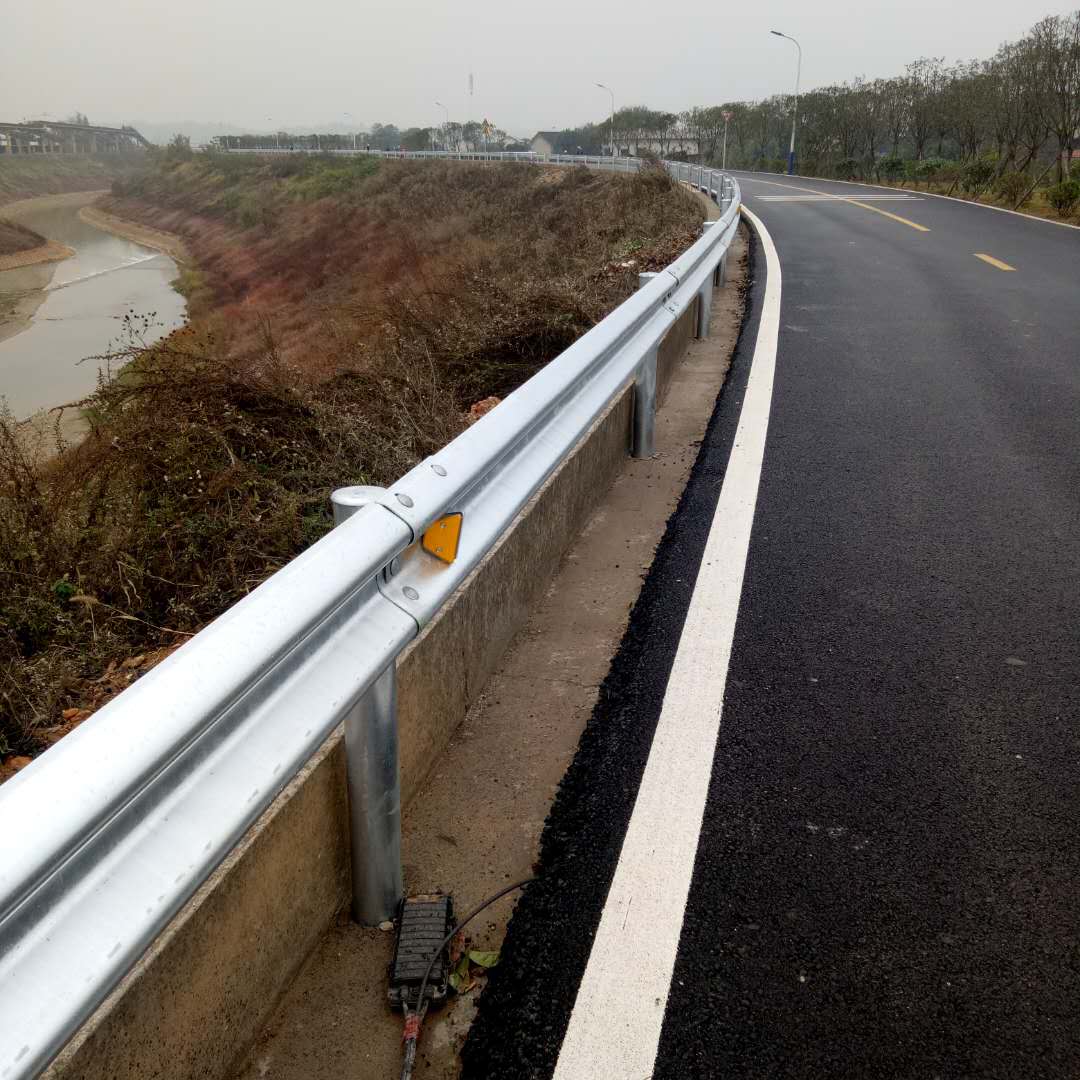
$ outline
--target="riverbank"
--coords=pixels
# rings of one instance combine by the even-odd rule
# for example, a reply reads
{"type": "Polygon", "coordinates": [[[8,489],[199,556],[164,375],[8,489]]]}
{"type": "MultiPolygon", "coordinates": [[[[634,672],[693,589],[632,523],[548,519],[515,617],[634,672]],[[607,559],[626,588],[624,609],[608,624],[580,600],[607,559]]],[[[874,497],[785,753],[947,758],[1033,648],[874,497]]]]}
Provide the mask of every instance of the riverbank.
{"type": "Polygon", "coordinates": [[[71,257],[75,254],[74,249],[55,241],[46,241],[43,245],[6,255],[0,255],[0,272],[17,269],[38,264],[62,261],[71,257]]]}
{"type": "MultiPolygon", "coordinates": [[[[103,193],[99,190],[21,200],[0,211],[19,228],[48,242],[47,251],[68,256],[62,263],[41,263],[41,249],[18,253],[20,265],[0,273],[0,393],[12,415],[21,421],[35,416],[37,425],[52,431],[56,418],[50,410],[84,399],[96,390],[99,369],[115,371],[119,365],[112,357],[136,341],[150,344],[184,321],[184,299],[171,285],[178,275],[176,263],[156,249],[165,245],[157,237],[153,249],[86,222],[79,213],[103,193]]],[[[81,438],[86,426],[77,423],[78,409],[63,413],[63,435],[72,439],[81,438]]]]}
{"type": "MultiPolygon", "coordinates": [[[[35,314],[48,296],[43,288],[27,289],[6,295],[0,294],[0,343],[20,333],[30,325],[35,314]]],[[[46,265],[39,263],[32,265],[39,266],[46,265]]]]}
{"type": "Polygon", "coordinates": [[[87,155],[82,154],[32,155],[0,155],[0,207],[3,216],[8,216],[6,207],[11,203],[39,196],[50,196],[67,193],[101,191],[108,188],[113,181],[133,175],[147,166],[147,153],[134,153],[87,155]]]}
{"type": "Polygon", "coordinates": [[[191,257],[182,238],[177,234],[154,228],[126,219],[92,205],[88,205],[79,210],[79,216],[81,220],[101,230],[167,255],[177,263],[183,265],[191,265],[191,257]]]}

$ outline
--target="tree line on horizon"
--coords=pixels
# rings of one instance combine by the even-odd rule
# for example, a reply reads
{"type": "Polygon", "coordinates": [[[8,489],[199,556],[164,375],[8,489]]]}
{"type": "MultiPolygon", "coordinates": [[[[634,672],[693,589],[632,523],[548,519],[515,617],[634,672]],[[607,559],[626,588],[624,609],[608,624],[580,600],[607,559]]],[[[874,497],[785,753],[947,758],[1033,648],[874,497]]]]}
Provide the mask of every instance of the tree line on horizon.
{"type": "MultiPolygon", "coordinates": [[[[1065,179],[1069,161],[1080,148],[1080,13],[1042,18],[1021,40],[1003,44],[990,59],[946,64],[943,58],[923,57],[908,64],[904,73],[891,78],[857,79],[816,88],[799,95],[797,125],[797,155],[802,169],[819,175],[858,176],[904,173],[907,163],[990,162],[993,176],[1026,172],[1041,163],[1056,168],[1058,180],[1065,179]]],[[[775,95],[760,101],[731,101],[674,114],[637,106],[617,111],[614,118],[616,144],[652,143],[660,155],[683,140],[693,140],[704,162],[720,163],[727,113],[727,162],[734,167],[783,169],[790,136],[793,104],[791,95],[775,95]]],[[[558,150],[596,152],[609,142],[607,120],[560,132],[558,150]]],[[[913,172],[932,173],[934,164],[925,164],[913,172]]]]}
{"type": "MultiPolygon", "coordinates": [[[[1080,12],[1045,17],[1019,40],[1003,44],[991,58],[947,64],[941,57],[921,57],[908,64],[903,74],[888,78],[864,78],[818,87],[799,95],[796,152],[799,171],[844,179],[953,180],[974,193],[1004,180],[1021,200],[1029,178],[1069,183],[1070,162],[1080,161],[1080,12]]],[[[759,101],[730,101],[675,113],[632,104],[596,122],[545,134],[556,153],[611,153],[612,134],[619,152],[651,150],[662,156],[684,157],[719,165],[724,155],[726,115],[726,161],[732,167],[783,171],[794,107],[792,95],[775,95],[759,101]]],[[[356,145],[378,149],[528,150],[529,145],[497,128],[485,137],[479,122],[400,129],[392,124],[375,124],[364,134],[295,137],[326,149],[356,145]]],[[[239,145],[258,136],[230,137],[239,145]]]]}

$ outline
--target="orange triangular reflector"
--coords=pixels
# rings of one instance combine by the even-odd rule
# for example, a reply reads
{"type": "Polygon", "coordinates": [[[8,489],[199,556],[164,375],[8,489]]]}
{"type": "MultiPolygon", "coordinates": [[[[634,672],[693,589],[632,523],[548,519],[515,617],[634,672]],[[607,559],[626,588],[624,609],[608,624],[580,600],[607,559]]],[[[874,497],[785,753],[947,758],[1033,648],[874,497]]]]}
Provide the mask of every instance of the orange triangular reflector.
{"type": "Polygon", "coordinates": [[[463,516],[460,512],[441,517],[425,531],[422,540],[423,549],[445,563],[452,563],[456,558],[458,550],[463,516]]]}

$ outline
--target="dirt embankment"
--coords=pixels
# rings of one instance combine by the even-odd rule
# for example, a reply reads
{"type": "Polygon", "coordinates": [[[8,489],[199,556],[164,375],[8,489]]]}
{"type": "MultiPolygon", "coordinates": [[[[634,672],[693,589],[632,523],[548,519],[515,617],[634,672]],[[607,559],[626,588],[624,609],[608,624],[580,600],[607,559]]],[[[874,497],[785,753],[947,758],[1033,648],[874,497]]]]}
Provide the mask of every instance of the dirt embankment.
{"type": "Polygon", "coordinates": [[[147,155],[143,153],[92,155],[0,155],[0,208],[10,203],[39,196],[95,191],[109,188],[114,180],[126,178],[147,166],[147,155]]]}
{"type": "Polygon", "coordinates": [[[0,218],[0,271],[12,269],[46,262],[59,261],[73,255],[72,249],[58,242],[51,241],[23,225],[0,218]]]}
{"type": "Polygon", "coordinates": [[[46,243],[46,238],[26,226],[0,218],[0,257],[20,253],[42,245],[46,243]]]}
{"type": "Polygon", "coordinates": [[[105,211],[95,206],[85,206],[79,212],[80,218],[95,227],[146,247],[169,255],[176,263],[185,264],[190,263],[191,258],[182,238],[176,234],[137,223],[105,211]]]}
{"type": "Polygon", "coordinates": [[[701,205],[660,171],[616,178],[580,170],[311,157],[264,159],[224,155],[159,155],[148,172],[116,188],[96,209],[138,242],[172,243],[162,233],[180,235],[193,262],[179,275],[192,317],[188,327],[149,349],[139,348],[139,326],[131,326],[132,349],[114,357],[113,370],[128,362],[123,378],[104,383],[83,408],[92,429],[85,440],[42,465],[0,418],[0,756],[35,754],[100,702],[103,671],[138,673],[123,664],[174,647],[329,529],[328,492],[343,482],[388,484],[467,426],[473,405],[504,397],[635,290],[639,271],[663,268],[700,233],[701,205]],[[131,221],[154,232],[131,234],[131,221]]]}

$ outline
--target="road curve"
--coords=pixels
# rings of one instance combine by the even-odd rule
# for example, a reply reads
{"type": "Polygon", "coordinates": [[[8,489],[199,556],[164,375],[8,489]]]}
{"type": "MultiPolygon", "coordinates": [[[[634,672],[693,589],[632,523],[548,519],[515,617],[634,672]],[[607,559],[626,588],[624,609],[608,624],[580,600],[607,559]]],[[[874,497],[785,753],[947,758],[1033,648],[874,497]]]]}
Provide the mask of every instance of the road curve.
{"type": "Polygon", "coordinates": [[[523,896],[464,1052],[465,1078],[912,1077],[1080,1076],[1080,393],[1080,231],[962,203],[855,185],[741,174],[744,204],[763,224],[754,253],[751,311],[686,493],[673,517],[544,833],[537,881],[523,896]],[[761,342],[776,331],[775,356],[761,342]]]}

